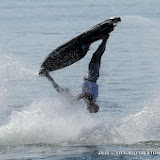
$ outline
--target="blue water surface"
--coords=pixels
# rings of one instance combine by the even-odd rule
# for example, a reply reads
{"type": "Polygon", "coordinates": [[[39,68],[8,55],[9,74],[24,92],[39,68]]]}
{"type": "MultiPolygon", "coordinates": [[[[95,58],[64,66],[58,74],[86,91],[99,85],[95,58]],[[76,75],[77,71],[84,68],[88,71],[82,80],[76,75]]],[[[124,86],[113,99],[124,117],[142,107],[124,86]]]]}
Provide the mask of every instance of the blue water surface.
{"type": "MultiPolygon", "coordinates": [[[[132,1],[128,0],[100,0],[83,0],[79,1],[71,0],[45,0],[20,0],[1,0],[0,3],[0,67],[0,142],[0,159],[31,159],[35,160],[40,159],[76,159],[78,160],[85,159],[160,159],[160,124],[160,86],[159,82],[160,76],[160,56],[159,52],[160,48],[160,12],[159,8],[160,2],[157,0],[136,0],[132,1]],[[96,114],[90,114],[86,109],[85,103],[82,101],[77,104],[72,105],[65,99],[56,93],[47,79],[38,76],[39,69],[46,56],[55,48],[99,23],[113,16],[120,16],[122,20],[111,34],[107,44],[107,48],[103,56],[100,73],[100,77],[97,83],[99,86],[99,96],[97,102],[100,107],[100,111],[96,114]],[[147,154],[141,154],[140,151],[145,151],[147,154]],[[135,153],[130,154],[126,154],[131,151],[135,153]],[[116,154],[104,154],[112,152],[116,154]],[[123,155],[118,153],[124,151],[123,155]],[[153,151],[158,154],[152,154],[153,151]]],[[[76,94],[80,93],[82,89],[83,77],[87,76],[88,64],[94,52],[100,44],[100,40],[92,45],[87,55],[80,61],[66,68],[51,73],[52,77],[63,87],[67,87],[71,90],[72,94],[76,94]]]]}

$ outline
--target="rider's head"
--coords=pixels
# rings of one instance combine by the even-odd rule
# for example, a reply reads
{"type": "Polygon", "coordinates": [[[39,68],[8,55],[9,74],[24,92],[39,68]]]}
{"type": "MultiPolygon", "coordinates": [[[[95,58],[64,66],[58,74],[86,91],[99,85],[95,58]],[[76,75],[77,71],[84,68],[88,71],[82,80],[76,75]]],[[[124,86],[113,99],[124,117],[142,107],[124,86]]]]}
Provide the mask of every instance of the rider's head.
{"type": "Polygon", "coordinates": [[[94,103],[89,103],[91,104],[87,104],[87,111],[88,109],[90,113],[94,113],[98,112],[99,108],[99,106],[94,103]]]}

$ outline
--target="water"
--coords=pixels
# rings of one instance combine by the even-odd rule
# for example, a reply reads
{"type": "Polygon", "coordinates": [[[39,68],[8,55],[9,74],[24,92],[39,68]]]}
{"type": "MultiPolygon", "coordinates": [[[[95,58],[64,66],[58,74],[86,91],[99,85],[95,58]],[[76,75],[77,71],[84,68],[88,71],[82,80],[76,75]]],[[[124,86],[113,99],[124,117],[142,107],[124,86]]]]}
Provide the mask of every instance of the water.
{"type": "MultiPolygon", "coordinates": [[[[106,151],[110,151],[114,152],[123,151],[160,151],[160,111],[159,107],[160,101],[160,86],[159,82],[160,78],[160,56],[159,52],[160,48],[159,44],[160,22],[159,18],[160,12],[159,8],[160,2],[156,0],[151,1],[147,0],[123,1],[89,0],[73,1],[74,0],[49,1],[35,0],[37,1],[0,0],[0,53],[1,57],[0,62],[0,146],[0,159],[74,159],[158,159],[160,156],[151,154],[111,155],[99,154],[106,151]],[[41,64],[46,56],[54,49],[63,43],[111,16],[120,16],[122,21],[111,34],[109,41],[107,43],[107,50],[103,56],[100,75],[98,82],[99,88],[99,97],[97,102],[100,106],[100,111],[96,114],[92,114],[88,113],[83,102],[72,105],[69,102],[58,95],[45,78],[38,77],[38,72],[41,64]]],[[[96,42],[92,46],[86,57],[77,63],[64,69],[52,73],[53,78],[62,86],[70,88],[73,94],[77,94],[81,92],[81,85],[83,81],[83,77],[87,75],[87,66],[93,53],[101,42],[96,42]]]]}

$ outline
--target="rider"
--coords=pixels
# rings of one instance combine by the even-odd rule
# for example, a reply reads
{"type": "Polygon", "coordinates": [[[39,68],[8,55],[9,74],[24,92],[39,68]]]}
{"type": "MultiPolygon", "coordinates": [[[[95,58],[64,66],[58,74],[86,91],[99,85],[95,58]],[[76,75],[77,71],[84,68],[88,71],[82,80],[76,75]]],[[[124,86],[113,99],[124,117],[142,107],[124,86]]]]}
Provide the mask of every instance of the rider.
{"type": "Polygon", "coordinates": [[[96,51],[93,55],[88,67],[88,78],[84,78],[84,81],[82,89],[83,93],[82,93],[77,96],[76,96],[78,101],[79,100],[83,98],[87,104],[87,109],[91,112],[89,113],[94,113],[98,112],[99,108],[100,107],[96,104],[95,103],[98,96],[98,87],[97,83],[96,83],[99,77],[99,71],[101,62],[101,58],[105,50],[106,46],[107,39],[109,38],[109,34],[107,35],[102,37],[102,42],[96,51]]]}
{"type": "MultiPolygon", "coordinates": [[[[99,71],[101,62],[101,58],[105,50],[106,46],[107,39],[109,38],[109,34],[102,36],[102,42],[96,51],[93,55],[88,67],[88,78],[84,78],[84,82],[82,88],[82,93],[74,97],[72,95],[72,98],[77,101],[81,99],[85,99],[84,100],[87,104],[87,109],[88,109],[90,113],[94,113],[98,112],[99,108],[100,107],[96,104],[95,103],[98,96],[98,87],[97,83],[96,83],[99,77],[99,71]]],[[[51,82],[54,87],[57,91],[59,93],[62,95],[70,95],[69,91],[69,89],[64,89],[59,86],[52,78],[47,72],[45,75],[51,82]]],[[[88,45],[82,45],[82,49],[89,49],[90,44],[88,45]]]]}

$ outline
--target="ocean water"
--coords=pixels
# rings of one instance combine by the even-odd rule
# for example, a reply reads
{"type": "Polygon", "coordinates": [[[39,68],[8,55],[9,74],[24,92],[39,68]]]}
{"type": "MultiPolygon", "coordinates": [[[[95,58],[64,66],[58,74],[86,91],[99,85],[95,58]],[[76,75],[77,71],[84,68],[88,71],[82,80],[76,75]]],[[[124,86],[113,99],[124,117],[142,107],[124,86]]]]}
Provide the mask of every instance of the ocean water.
{"type": "MultiPolygon", "coordinates": [[[[62,0],[58,1],[54,0],[34,0],[0,0],[0,110],[0,159],[11,160],[35,160],[44,159],[48,160],[57,159],[84,159],[88,160],[95,159],[160,159],[160,53],[160,12],[159,8],[160,4],[159,0],[118,0],[93,0],[83,0],[79,1],[71,0],[62,0]],[[99,96],[97,102],[100,107],[100,111],[96,114],[91,114],[87,112],[84,101],[72,105],[65,99],[56,93],[47,79],[38,76],[39,69],[46,56],[54,49],[65,42],[112,16],[120,16],[122,20],[111,34],[107,44],[107,48],[103,56],[100,73],[100,77],[98,81],[99,89],[99,96]],[[140,153],[144,150],[145,154],[140,153]]],[[[83,81],[83,77],[87,75],[88,64],[94,52],[100,43],[100,41],[94,43],[85,58],[74,64],[66,68],[51,73],[52,77],[63,87],[68,87],[74,95],[81,92],[81,85],[83,81]]]]}

